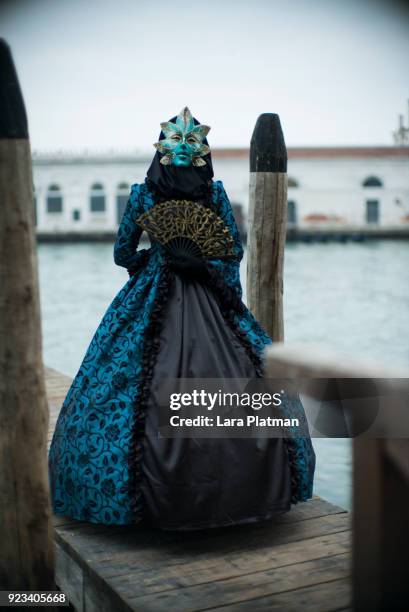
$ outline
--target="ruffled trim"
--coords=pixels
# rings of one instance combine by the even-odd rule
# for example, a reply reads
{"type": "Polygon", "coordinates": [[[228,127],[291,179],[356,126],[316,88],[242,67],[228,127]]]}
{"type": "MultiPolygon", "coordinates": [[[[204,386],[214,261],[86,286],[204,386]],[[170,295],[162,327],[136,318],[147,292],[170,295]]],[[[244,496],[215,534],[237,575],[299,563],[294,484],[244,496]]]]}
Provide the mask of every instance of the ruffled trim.
{"type": "Polygon", "coordinates": [[[163,316],[172,279],[169,267],[165,263],[161,270],[157,286],[157,291],[149,322],[144,335],[144,344],[141,362],[141,382],[134,411],[134,422],[131,434],[130,451],[128,456],[129,476],[129,490],[131,510],[135,518],[135,522],[140,522],[143,517],[143,509],[141,489],[142,475],[143,442],[145,434],[146,413],[155,364],[160,344],[160,334],[163,323],[163,316]]]}
{"type": "MultiPolygon", "coordinates": [[[[247,307],[232,289],[225,284],[217,271],[213,268],[208,267],[209,279],[209,283],[217,296],[221,312],[227,323],[241,343],[254,366],[258,377],[264,377],[264,370],[262,358],[248,338],[246,332],[239,327],[236,321],[235,314],[245,314],[247,307]]],[[[290,468],[291,488],[291,503],[295,504],[300,501],[304,501],[310,497],[306,492],[305,496],[301,491],[302,486],[299,472],[297,456],[298,449],[295,440],[291,437],[285,437],[284,441],[286,445],[290,468]]]]}
{"type": "Polygon", "coordinates": [[[295,442],[292,438],[285,437],[283,439],[286,446],[290,468],[291,494],[291,503],[296,504],[301,501],[306,501],[307,498],[303,499],[300,495],[300,482],[298,466],[297,457],[297,450],[295,442]]]}

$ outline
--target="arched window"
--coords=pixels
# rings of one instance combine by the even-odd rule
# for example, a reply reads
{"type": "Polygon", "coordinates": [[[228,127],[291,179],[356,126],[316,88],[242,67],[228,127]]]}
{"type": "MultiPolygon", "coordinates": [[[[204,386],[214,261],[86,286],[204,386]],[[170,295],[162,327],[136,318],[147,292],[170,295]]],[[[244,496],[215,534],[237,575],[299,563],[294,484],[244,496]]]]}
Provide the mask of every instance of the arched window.
{"type": "Polygon", "coordinates": [[[296,188],[299,187],[299,184],[297,180],[292,177],[289,177],[288,180],[288,187],[296,188]]]}
{"type": "Polygon", "coordinates": [[[48,188],[47,192],[46,203],[47,213],[62,213],[63,207],[63,200],[60,187],[56,184],[51,184],[48,188]]]}
{"type": "Polygon", "coordinates": [[[383,187],[383,183],[382,182],[378,177],[374,176],[369,176],[362,182],[363,187],[383,187]]]}
{"type": "Polygon", "coordinates": [[[101,183],[94,183],[91,188],[90,197],[90,208],[91,212],[105,212],[106,208],[106,199],[104,187],[101,183]]]}
{"type": "Polygon", "coordinates": [[[124,213],[129,196],[129,191],[130,191],[128,183],[122,181],[117,188],[116,199],[116,203],[117,223],[120,223],[124,213]]]}

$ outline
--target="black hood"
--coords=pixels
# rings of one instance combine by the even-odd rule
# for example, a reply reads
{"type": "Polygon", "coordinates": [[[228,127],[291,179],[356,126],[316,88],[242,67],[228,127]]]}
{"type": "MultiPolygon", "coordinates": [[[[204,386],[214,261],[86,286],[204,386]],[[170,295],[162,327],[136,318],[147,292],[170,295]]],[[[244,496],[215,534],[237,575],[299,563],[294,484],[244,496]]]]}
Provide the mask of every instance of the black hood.
{"type": "MultiPolygon", "coordinates": [[[[172,164],[168,165],[161,164],[160,160],[164,155],[157,150],[151,164],[147,172],[147,176],[145,180],[149,188],[159,197],[198,200],[207,199],[209,193],[212,185],[212,179],[214,175],[211,156],[210,152],[202,158],[206,165],[200,166],[177,167],[172,164]]],[[[161,130],[159,138],[160,141],[165,138],[164,134],[161,130]]],[[[194,124],[199,126],[199,121],[194,117],[194,124]]],[[[176,116],[168,121],[176,123],[176,116]]],[[[208,145],[206,137],[203,142],[208,145]]]]}

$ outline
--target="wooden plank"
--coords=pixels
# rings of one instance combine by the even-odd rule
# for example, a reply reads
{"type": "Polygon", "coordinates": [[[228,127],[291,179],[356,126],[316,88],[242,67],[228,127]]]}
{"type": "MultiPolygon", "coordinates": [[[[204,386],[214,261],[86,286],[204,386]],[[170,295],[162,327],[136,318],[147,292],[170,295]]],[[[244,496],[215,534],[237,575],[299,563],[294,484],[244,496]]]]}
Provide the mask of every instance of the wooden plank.
{"type": "Polygon", "coordinates": [[[63,540],[66,547],[71,546],[82,558],[91,559],[98,554],[108,554],[112,556],[121,553],[130,553],[136,556],[141,567],[154,567],[158,569],[162,567],[190,562],[194,558],[203,560],[216,558],[245,550],[250,551],[265,549],[292,542],[301,541],[315,537],[346,531],[350,528],[348,513],[327,516],[297,523],[272,526],[267,529],[259,530],[249,529],[240,533],[232,526],[228,532],[222,530],[217,534],[199,532],[194,538],[191,534],[163,533],[154,531],[129,529],[115,531],[108,527],[103,530],[96,530],[91,527],[72,528],[58,528],[57,536],[63,540]]]}
{"type": "MultiPolygon", "coordinates": [[[[344,514],[348,511],[340,507],[330,503],[316,496],[311,500],[304,503],[293,506],[290,512],[278,516],[270,521],[270,524],[292,523],[304,520],[337,514],[344,514]]],[[[63,516],[53,515],[53,523],[55,527],[59,526],[63,527],[68,526],[73,529],[87,527],[93,530],[100,530],[102,526],[80,521],[63,516]]],[[[121,532],[129,527],[120,527],[121,532]]],[[[136,529],[132,526],[128,529],[136,529]]]]}
{"type": "Polygon", "coordinates": [[[306,502],[300,503],[292,507],[290,512],[281,515],[274,521],[280,523],[295,522],[301,520],[306,520],[334,514],[344,513],[348,512],[343,508],[331,503],[317,496],[314,497],[314,498],[306,502]]]}
{"type": "Polygon", "coordinates": [[[211,608],[215,612],[301,612],[339,612],[350,605],[350,585],[348,579],[341,579],[312,586],[269,596],[262,597],[230,606],[216,607],[211,608]]]}
{"type": "Polygon", "coordinates": [[[47,394],[48,402],[56,407],[58,406],[58,412],[63,401],[72,383],[72,378],[44,365],[45,373],[46,390],[47,394]]]}
{"type": "Polygon", "coordinates": [[[94,566],[100,575],[111,580],[113,584],[131,579],[135,582],[134,591],[135,595],[143,595],[173,588],[183,588],[217,580],[228,579],[241,575],[270,570],[276,568],[345,553],[350,552],[350,532],[346,531],[311,539],[306,547],[302,541],[254,551],[244,550],[240,553],[229,555],[221,554],[216,558],[202,560],[194,557],[188,563],[173,565],[166,565],[161,568],[154,566],[147,568],[142,567],[139,560],[134,553],[121,556],[117,555],[103,561],[97,560],[94,566]]]}
{"type": "MultiPolygon", "coordinates": [[[[217,606],[236,605],[244,601],[286,592],[348,577],[350,558],[347,553],[277,568],[273,570],[248,574],[225,580],[213,580],[207,583],[192,587],[184,588],[175,588],[152,595],[128,599],[133,609],[162,611],[175,610],[179,612],[192,612],[198,610],[212,609],[217,606]]],[[[126,583],[115,582],[115,590],[128,598],[132,593],[134,588],[131,580],[126,583]]],[[[293,594],[293,600],[297,600],[297,594],[293,594]]]]}
{"type": "Polygon", "coordinates": [[[72,383],[72,378],[63,374],[52,368],[44,366],[45,376],[45,382],[49,413],[49,420],[47,438],[47,452],[49,450],[53,434],[61,407],[68,391],[72,383]]]}
{"type": "MultiPolygon", "coordinates": [[[[184,550],[183,534],[165,534],[174,538],[179,535],[178,549],[168,537],[168,543],[163,542],[163,535],[158,529],[150,533],[141,531],[134,541],[129,542],[129,535],[122,542],[122,553],[118,551],[118,542],[119,536],[110,534],[105,538],[97,537],[89,531],[85,543],[78,530],[76,537],[72,540],[65,537],[64,542],[65,549],[83,569],[89,572],[99,580],[103,580],[107,591],[127,597],[126,593],[121,593],[116,580],[123,581],[121,574],[129,584],[129,588],[133,590],[132,598],[149,581],[152,589],[156,588],[154,575],[163,580],[172,578],[172,567],[179,578],[175,580],[178,585],[184,572],[189,572],[189,564],[202,563],[201,573],[208,567],[210,579],[216,580],[218,575],[228,567],[230,557],[225,548],[223,538],[213,544],[210,549],[202,554],[197,546],[193,551],[184,550]],[[223,559],[227,560],[223,567],[223,559]],[[110,576],[114,573],[115,577],[110,576]]],[[[289,553],[283,562],[291,563],[290,555],[294,552],[294,562],[299,554],[307,558],[309,553],[314,558],[314,551],[319,555],[319,547],[322,546],[321,552],[331,553],[335,554],[348,550],[347,542],[349,538],[349,531],[339,532],[340,540],[318,542],[297,540],[294,547],[289,547],[289,553]],[[302,552],[312,549],[310,553],[302,552]],[[341,536],[345,536],[344,542],[341,536]]],[[[271,565],[281,565],[273,559],[278,545],[273,541],[262,541],[259,549],[238,547],[237,555],[232,557],[234,563],[251,564],[256,562],[265,563],[266,555],[271,554],[272,558],[271,565]]],[[[284,552],[288,544],[284,544],[277,554],[284,552]]],[[[309,524],[313,521],[303,521],[303,524],[309,524]]],[[[237,575],[247,570],[234,574],[231,570],[231,575],[237,575]]],[[[60,539],[58,532],[55,536],[60,539]]]]}
{"type": "MultiPolygon", "coordinates": [[[[296,505],[290,512],[279,516],[274,519],[274,524],[290,523],[337,514],[345,514],[346,510],[338,506],[332,504],[316,496],[315,498],[305,503],[296,505]]],[[[86,528],[91,533],[101,533],[101,529],[111,531],[111,528],[80,521],[65,516],[53,515],[52,520],[54,527],[69,528],[72,532],[78,529],[82,530],[86,528]]],[[[138,527],[127,527],[123,526],[118,528],[122,532],[127,529],[135,530],[138,527]]]]}
{"type": "MultiPolygon", "coordinates": [[[[183,538],[184,543],[219,538],[227,532],[221,528],[197,531],[183,532],[151,529],[146,525],[141,524],[133,526],[108,526],[73,520],[69,517],[54,517],[63,531],[66,526],[73,534],[76,530],[84,535],[103,535],[104,533],[125,535],[126,538],[133,537],[139,541],[147,536],[152,539],[155,533],[163,541],[177,541],[183,538]]],[[[333,520],[337,522],[336,516],[344,517],[339,519],[343,523],[349,521],[349,515],[346,511],[323,500],[317,499],[301,504],[293,509],[288,513],[261,523],[237,526],[233,526],[229,528],[236,539],[237,534],[243,533],[252,537],[256,536],[259,532],[263,532],[261,537],[265,537],[265,533],[270,534],[271,529],[278,529],[278,526],[308,521],[314,519],[333,516],[333,520]]],[[[297,533],[297,526],[292,532],[297,533]]]]}
{"type": "MultiPolygon", "coordinates": [[[[183,534],[163,533],[158,530],[149,531],[135,528],[115,528],[77,523],[74,530],[68,525],[63,534],[58,527],[58,537],[62,536],[69,553],[79,565],[88,570],[90,577],[85,587],[84,598],[89,589],[95,589],[95,579],[104,579],[107,598],[120,596],[125,599],[135,595],[145,579],[151,581],[151,589],[155,589],[154,575],[160,576],[162,569],[165,573],[162,578],[169,576],[173,566],[177,574],[181,574],[181,564],[187,570],[190,563],[208,561],[208,572],[213,572],[213,577],[219,574],[219,568],[215,565],[222,563],[228,554],[221,534],[209,548],[207,540],[196,542],[197,537],[189,538],[190,550],[186,550],[183,534]],[[133,593],[122,592],[112,580],[107,577],[110,572],[109,567],[116,569],[122,560],[122,567],[128,575],[129,587],[133,593]],[[133,532],[134,540],[129,541],[129,532],[133,532]],[[105,561],[101,564],[101,553],[105,561]],[[152,573],[149,579],[148,570],[152,573]],[[118,553],[118,545],[122,555],[118,553]]],[[[291,547],[287,542],[277,549],[278,532],[272,542],[261,538],[260,548],[254,550],[250,547],[244,547],[241,557],[242,571],[245,572],[246,562],[250,567],[255,561],[263,563],[263,551],[267,555],[272,553],[272,565],[281,563],[274,560],[274,555],[285,553],[285,548],[297,555],[310,549],[312,557],[321,548],[321,553],[333,546],[333,552],[339,551],[339,546],[345,546],[350,534],[345,530],[340,532],[335,531],[335,535],[339,535],[340,541],[326,542],[324,537],[320,542],[309,539],[307,547],[304,540],[295,539],[295,546],[291,547]]],[[[332,526],[335,530],[348,528],[349,524],[349,515],[343,512],[321,518],[301,521],[299,525],[307,525],[310,536],[318,527],[320,531],[328,529],[328,520],[341,519],[342,523],[335,522],[332,526]],[[326,524],[316,525],[321,520],[326,524]]],[[[282,539],[291,528],[291,523],[280,525],[282,539]]],[[[232,557],[231,565],[239,563],[240,553],[232,557]]],[[[243,546],[248,539],[247,534],[243,533],[243,546]]],[[[285,563],[291,563],[291,557],[283,558],[285,563]]],[[[240,543],[235,548],[243,548],[240,543]]],[[[229,564],[228,557],[224,563],[229,564]]],[[[205,570],[206,564],[201,569],[205,570]]]]}
{"type": "Polygon", "coordinates": [[[94,575],[90,575],[84,588],[84,610],[87,612],[129,612],[130,608],[126,601],[121,598],[120,595],[111,590],[107,584],[101,584],[94,575]]]}
{"type": "Polygon", "coordinates": [[[64,593],[68,596],[70,601],[77,611],[78,612],[83,612],[83,568],[75,562],[70,554],[66,553],[57,543],[55,546],[55,582],[64,593]]]}

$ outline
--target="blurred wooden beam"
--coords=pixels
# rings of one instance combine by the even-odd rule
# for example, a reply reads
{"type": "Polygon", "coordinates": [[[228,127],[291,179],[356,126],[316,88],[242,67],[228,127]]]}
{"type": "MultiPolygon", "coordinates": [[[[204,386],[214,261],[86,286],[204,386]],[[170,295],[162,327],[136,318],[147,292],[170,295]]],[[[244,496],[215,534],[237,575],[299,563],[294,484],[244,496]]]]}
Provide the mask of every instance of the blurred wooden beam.
{"type": "MultiPolygon", "coordinates": [[[[302,379],[358,379],[375,381],[378,395],[383,397],[383,406],[376,418],[376,426],[371,425],[370,437],[365,437],[369,431],[353,438],[353,584],[354,611],[359,612],[407,612],[409,599],[409,442],[408,436],[409,426],[409,378],[407,370],[396,370],[371,361],[353,358],[317,347],[293,345],[274,344],[266,348],[264,355],[266,377],[286,379],[297,379],[302,387],[302,379]]],[[[357,412],[356,419],[359,426],[360,414],[359,406],[350,410],[357,412]]],[[[310,385],[310,391],[314,391],[314,385],[310,385]]],[[[342,412],[347,409],[341,404],[342,412]]],[[[318,385],[319,398],[321,390],[318,385]]]]}

